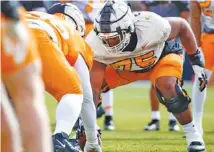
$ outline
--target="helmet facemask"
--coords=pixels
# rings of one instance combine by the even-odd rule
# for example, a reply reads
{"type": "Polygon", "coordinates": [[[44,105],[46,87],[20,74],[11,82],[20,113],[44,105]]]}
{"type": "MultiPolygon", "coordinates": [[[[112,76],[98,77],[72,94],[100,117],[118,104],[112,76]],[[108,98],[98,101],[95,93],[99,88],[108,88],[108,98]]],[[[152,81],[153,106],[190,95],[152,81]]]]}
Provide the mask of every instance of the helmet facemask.
{"type": "Polygon", "coordinates": [[[130,42],[131,34],[131,33],[127,31],[129,30],[122,30],[118,32],[106,33],[99,33],[98,36],[101,40],[105,46],[108,53],[112,55],[116,55],[122,52],[129,43],[130,42]]]}

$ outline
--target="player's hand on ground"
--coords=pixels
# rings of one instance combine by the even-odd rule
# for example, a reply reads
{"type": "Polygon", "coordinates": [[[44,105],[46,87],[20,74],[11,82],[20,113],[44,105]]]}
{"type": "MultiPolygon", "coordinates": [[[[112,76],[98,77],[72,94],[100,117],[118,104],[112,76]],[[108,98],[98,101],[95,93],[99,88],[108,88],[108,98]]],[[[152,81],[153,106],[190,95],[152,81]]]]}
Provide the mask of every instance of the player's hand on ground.
{"type": "Polygon", "coordinates": [[[102,152],[101,146],[98,144],[93,144],[86,142],[86,144],[84,148],[84,152],[102,152]]]}

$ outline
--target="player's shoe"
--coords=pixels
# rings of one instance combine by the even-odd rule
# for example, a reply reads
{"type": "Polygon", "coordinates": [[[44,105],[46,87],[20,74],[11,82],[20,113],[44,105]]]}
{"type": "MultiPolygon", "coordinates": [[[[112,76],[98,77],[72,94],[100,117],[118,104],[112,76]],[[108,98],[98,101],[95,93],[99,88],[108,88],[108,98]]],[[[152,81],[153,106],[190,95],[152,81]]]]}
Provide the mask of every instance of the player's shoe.
{"type": "Polygon", "coordinates": [[[69,141],[68,136],[67,134],[62,132],[63,133],[58,133],[52,136],[54,148],[54,152],[80,152],[80,151],[79,147],[74,147],[69,141]]]}
{"type": "Polygon", "coordinates": [[[97,110],[97,118],[101,118],[105,113],[105,112],[102,106],[99,106],[97,110]]]}
{"type": "Polygon", "coordinates": [[[180,128],[176,121],[177,120],[170,120],[168,125],[169,127],[169,131],[180,131],[180,128]]]}
{"type": "Polygon", "coordinates": [[[200,134],[196,132],[195,133],[187,134],[186,133],[187,146],[188,144],[187,149],[187,151],[190,152],[205,152],[205,145],[203,140],[200,134]]]}
{"type": "Polygon", "coordinates": [[[115,130],[115,128],[112,116],[105,116],[104,123],[104,130],[109,130],[110,131],[115,130]]]}
{"type": "Polygon", "coordinates": [[[84,152],[102,152],[101,146],[98,144],[93,144],[86,142],[84,149],[84,152]]]}
{"type": "Polygon", "coordinates": [[[147,124],[144,128],[145,131],[158,131],[160,128],[160,121],[156,119],[152,119],[152,121],[147,124]]]}

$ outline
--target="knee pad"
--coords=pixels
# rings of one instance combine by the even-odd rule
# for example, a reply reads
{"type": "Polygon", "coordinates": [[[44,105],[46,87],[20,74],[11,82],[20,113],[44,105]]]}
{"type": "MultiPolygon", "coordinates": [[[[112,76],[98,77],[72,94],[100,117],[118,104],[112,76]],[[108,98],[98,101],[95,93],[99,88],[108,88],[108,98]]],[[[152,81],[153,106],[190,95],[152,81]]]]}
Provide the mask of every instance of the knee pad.
{"type": "Polygon", "coordinates": [[[158,88],[156,88],[156,90],[157,96],[160,102],[160,103],[164,104],[167,108],[168,111],[172,113],[179,114],[177,113],[181,113],[187,110],[188,108],[188,106],[191,101],[191,100],[187,93],[184,89],[181,88],[179,84],[176,84],[175,87],[176,93],[177,91],[177,96],[171,99],[165,99],[158,88]]]}

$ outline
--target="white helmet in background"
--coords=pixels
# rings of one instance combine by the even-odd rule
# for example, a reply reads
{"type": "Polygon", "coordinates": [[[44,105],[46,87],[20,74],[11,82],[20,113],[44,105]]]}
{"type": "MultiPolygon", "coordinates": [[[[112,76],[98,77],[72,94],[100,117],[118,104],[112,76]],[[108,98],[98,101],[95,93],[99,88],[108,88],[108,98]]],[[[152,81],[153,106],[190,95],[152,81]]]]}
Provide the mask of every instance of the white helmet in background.
{"type": "Polygon", "coordinates": [[[128,44],[129,44],[131,36],[131,33],[134,32],[134,24],[133,15],[130,8],[124,1],[120,0],[108,0],[101,9],[100,9],[95,17],[94,25],[94,29],[99,38],[101,39],[107,50],[109,54],[117,54],[121,53],[128,44]]]}
{"type": "Polygon", "coordinates": [[[53,14],[60,13],[64,15],[65,21],[69,22],[67,23],[71,23],[71,22],[76,25],[76,29],[80,34],[83,37],[85,34],[86,27],[85,26],[85,22],[82,12],[77,8],[78,7],[70,3],[66,3],[60,4],[62,3],[57,3],[53,5],[53,6],[48,9],[48,12],[49,14],[53,14]]]}

